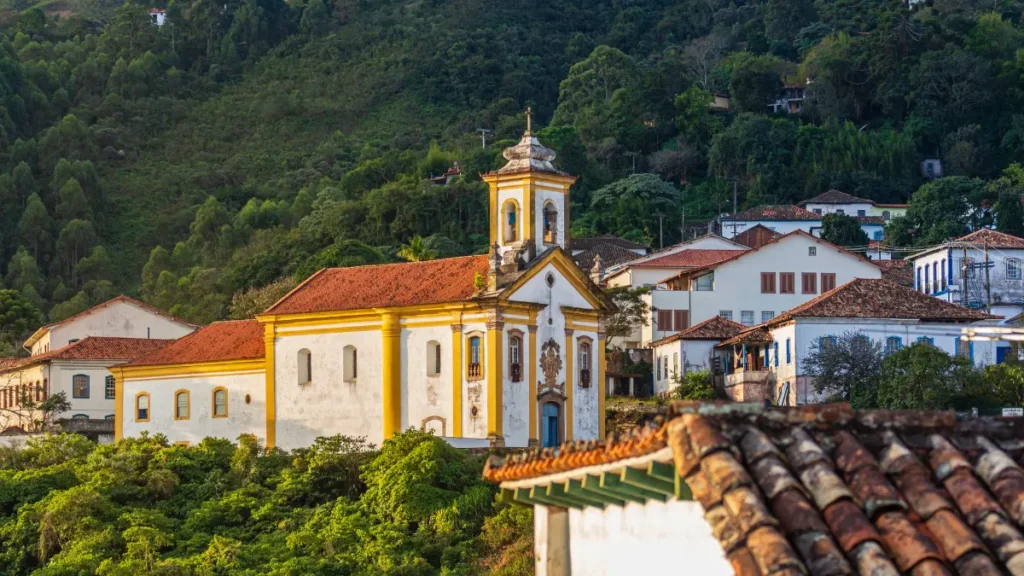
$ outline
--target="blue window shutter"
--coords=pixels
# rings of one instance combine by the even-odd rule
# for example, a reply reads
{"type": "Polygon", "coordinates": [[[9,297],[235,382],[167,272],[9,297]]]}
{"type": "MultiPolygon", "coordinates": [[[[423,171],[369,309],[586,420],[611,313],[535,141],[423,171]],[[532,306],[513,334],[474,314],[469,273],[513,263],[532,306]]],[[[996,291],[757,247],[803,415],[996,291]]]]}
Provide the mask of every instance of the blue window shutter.
{"type": "Polygon", "coordinates": [[[778,342],[775,342],[773,348],[774,346],[774,363],[775,367],[779,367],[779,347],[778,342]]]}
{"type": "Polygon", "coordinates": [[[955,337],[954,340],[954,354],[952,355],[956,356],[959,355],[960,347],[959,349],[960,341],[960,337],[955,337]]]}
{"type": "Polygon", "coordinates": [[[902,347],[902,339],[901,337],[897,337],[897,343],[896,350],[900,350],[902,347]]]}
{"type": "Polygon", "coordinates": [[[789,364],[792,362],[791,357],[791,340],[787,338],[786,343],[786,363],[789,364]]]}
{"type": "Polygon", "coordinates": [[[972,363],[973,365],[974,359],[974,342],[970,340],[969,345],[969,356],[972,363]]]}

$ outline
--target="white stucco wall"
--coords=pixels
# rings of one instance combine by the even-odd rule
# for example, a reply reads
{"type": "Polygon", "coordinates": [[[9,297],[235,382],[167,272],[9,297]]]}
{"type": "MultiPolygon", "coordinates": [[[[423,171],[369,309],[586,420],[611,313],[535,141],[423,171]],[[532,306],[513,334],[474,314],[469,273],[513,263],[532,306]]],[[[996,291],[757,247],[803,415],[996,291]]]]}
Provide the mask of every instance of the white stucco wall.
{"type": "Polygon", "coordinates": [[[114,414],[115,402],[113,398],[107,399],[105,395],[105,381],[107,376],[111,376],[108,366],[122,363],[111,361],[93,361],[79,360],[77,361],[52,361],[50,371],[50,389],[52,393],[64,392],[66,397],[71,404],[71,408],[60,416],[68,418],[78,414],[85,414],[91,419],[103,419],[114,414]],[[89,376],[89,398],[75,398],[73,392],[73,377],[79,374],[89,376]]]}
{"type": "MultiPolygon", "coordinates": [[[[49,344],[51,350],[66,346],[74,339],[82,339],[88,336],[123,337],[164,339],[176,339],[193,332],[193,327],[128,302],[118,301],[97,309],[88,314],[56,326],[49,331],[49,344]]],[[[40,353],[45,337],[33,345],[32,354],[40,353]]]]}
{"type": "Polygon", "coordinates": [[[433,417],[444,418],[444,430],[439,422],[431,421],[426,427],[439,436],[451,435],[453,418],[452,353],[452,331],[450,326],[429,326],[421,327],[403,328],[400,340],[402,358],[408,360],[401,363],[402,385],[402,417],[403,429],[413,428],[422,429],[425,419],[433,417]],[[432,342],[437,342],[441,348],[441,372],[437,375],[429,375],[428,370],[433,367],[434,359],[428,346],[432,342]]]}
{"type": "Polygon", "coordinates": [[[741,221],[725,219],[722,219],[722,235],[727,238],[732,238],[736,235],[750,228],[761,225],[780,234],[786,234],[797,230],[801,230],[810,233],[821,228],[821,220],[784,221],[761,221],[745,220],[741,221]]]}
{"type": "Polygon", "coordinates": [[[370,442],[379,446],[383,440],[382,401],[382,332],[376,326],[363,331],[297,335],[279,334],[275,341],[276,441],[278,446],[285,449],[308,446],[318,437],[340,434],[365,437],[370,442]],[[344,382],[343,351],[349,344],[357,349],[357,378],[355,382],[344,382]],[[305,348],[312,353],[312,381],[306,384],[298,384],[298,353],[305,348]]]}
{"type": "Polygon", "coordinates": [[[572,574],[591,576],[630,576],[641,574],[665,572],[706,576],[730,576],[735,573],[704,519],[704,510],[698,502],[673,500],[666,502],[649,501],[645,504],[631,503],[623,507],[609,506],[604,509],[590,508],[569,511],[569,537],[572,574]]]}
{"type": "Polygon", "coordinates": [[[122,433],[124,437],[138,436],[145,431],[164,434],[172,443],[186,441],[193,445],[208,437],[226,438],[233,441],[241,434],[253,434],[262,441],[266,440],[265,373],[259,371],[243,374],[198,374],[181,378],[155,379],[126,379],[123,384],[123,414],[122,433]],[[219,385],[228,389],[228,418],[213,418],[213,389],[219,385]],[[190,414],[187,420],[174,420],[174,393],[180,389],[188,390],[190,394],[190,414]],[[150,418],[148,422],[135,422],[135,395],[141,392],[150,393],[150,418]],[[244,402],[247,394],[251,398],[249,403],[244,402]]]}
{"type": "Polygon", "coordinates": [[[859,215],[868,216],[872,215],[871,211],[873,207],[872,203],[866,202],[862,203],[835,204],[813,203],[808,203],[803,206],[805,210],[821,214],[837,213],[841,209],[845,215],[857,217],[859,215]],[[858,213],[863,210],[863,214],[858,213]]]}
{"type": "MultiPolygon", "coordinates": [[[[0,375],[0,390],[7,389],[14,389],[23,385],[33,385],[37,382],[41,384],[50,378],[50,367],[48,363],[41,363],[26,367],[22,370],[7,372],[0,375]]],[[[34,419],[34,415],[12,406],[12,410],[0,410],[0,430],[12,426],[18,426],[28,429],[34,419]]]]}
{"type": "MultiPolygon", "coordinates": [[[[920,291],[950,302],[961,304],[964,282],[961,271],[964,252],[962,248],[944,248],[912,259],[914,268],[914,287],[920,291]],[[937,268],[939,280],[937,287],[935,281],[935,272],[937,268]],[[929,271],[926,282],[925,269],[929,271]],[[942,284],[942,280],[946,281],[946,289],[942,284]]],[[[991,288],[993,304],[1003,306],[1006,312],[1014,314],[1019,312],[1024,302],[1024,250],[1018,249],[1001,248],[989,250],[988,258],[992,265],[989,269],[988,280],[991,288]],[[1010,259],[1015,259],[1021,272],[1021,279],[1008,278],[1006,261],[1010,259]]],[[[968,273],[966,281],[968,302],[986,302],[985,270],[976,268],[972,273],[968,273]]],[[[969,248],[966,251],[968,258],[979,264],[985,262],[985,252],[979,249],[969,248]]]]}

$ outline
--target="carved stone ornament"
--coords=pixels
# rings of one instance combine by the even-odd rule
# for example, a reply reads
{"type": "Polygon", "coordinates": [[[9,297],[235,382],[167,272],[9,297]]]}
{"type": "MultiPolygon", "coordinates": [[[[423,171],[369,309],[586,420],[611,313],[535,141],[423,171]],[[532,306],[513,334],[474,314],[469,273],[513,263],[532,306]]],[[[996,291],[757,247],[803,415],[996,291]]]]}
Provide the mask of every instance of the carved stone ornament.
{"type": "Polygon", "coordinates": [[[542,347],[540,357],[540,364],[544,377],[543,381],[538,382],[538,396],[542,395],[549,392],[554,392],[561,396],[565,397],[565,387],[564,383],[557,383],[556,379],[563,366],[563,362],[560,353],[560,345],[553,339],[549,339],[542,347]]]}

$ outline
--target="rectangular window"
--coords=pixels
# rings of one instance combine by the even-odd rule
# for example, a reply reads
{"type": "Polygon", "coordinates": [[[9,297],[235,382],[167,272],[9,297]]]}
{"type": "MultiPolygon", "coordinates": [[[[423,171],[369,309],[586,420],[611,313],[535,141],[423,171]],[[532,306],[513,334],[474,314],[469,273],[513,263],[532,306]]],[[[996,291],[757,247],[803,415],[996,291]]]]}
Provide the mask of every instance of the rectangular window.
{"type": "Polygon", "coordinates": [[[761,293],[776,293],[776,273],[772,272],[761,272],[761,293]]]}
{"type": "Polygon", "coordinates": [[[73,378],[73,398],[87,399],[90,397],[89,382],[89,376],[85,375],[75,375],[73,378]]]}
{"type": "Polygon", "coordinates": [[[654,330],[661,331],[672,331],[672,310],[657,310],[657,325],[654,330]]]}
{"type": "Polygon", "coordinates": [[[802,273],[802,294],[817,294],[817,275],[814,273],[802,273]]]}
{"type": "Polygon", "coordinates": [[[107,376],[105,380],[105,399],[114,399],[116,391],[115,386],[115,380],[113,376],[107,376]]]}
{"type": "Polygon", "coordinates": [[[774,341],[773,346],[774,366],[779,368],[779,343],[774,341]]]}
{"type": "Polygon", "coordinates": [[[662,380],[662,371],[661,358],[657,358],[656,360],[656,364],[657,380],[662,380]]]}
{"type": "Polygon", "coordinates": [[[845,214],[845,210],[843,209],[836,209],[836,213],[839,214],[845,214]]]}
{"type": "Polygon", "coordinates": [[[866,215],[866,211],[864,210],[857,210],[857,216],[862,217],[863,217],[866,215]]]}
{"type": "Polygon", "coordinates": [[[687,327],[688,323],[688,310],[674,310],[673,313],[673,323],[675,331],[682,331],[687,327]]]}
{"type": "Polygon", "coordinates": [[[821,273],[821,289],[822,293],[832,290],[836,287],[836,273],[821,273]]]}
{"type": "Polygon", "coordinates": [[[731,320],[733,319],[733,315],[732,310],[720,310],[719,314],[719,318],[720,317],[727,320],[731,320]]]}
{"type": "Polygon", "coordinates": [[[816,256],[816,247],[812,246],[808,248],[808,256],[812,256],[810,257],[816,256]]]}
{"type": "Polygon", "coordinates": [[[901,347],[901,339],[898,337],[887,337],[885,345],[885,354],[887,355],[892,354],[898,351],[901,347]]]}
{"type": "Polygon", "coordinates": [[[746,326],[752,326],[754,323],[754,311],[750,310],[742,310],[741,313],[741,323],[746,326]]]}
{"type": "Polygon", "coordinates": [[[673,374],[678,374],[679,372],[679,362],[678,353],[673,353],[673,374]]]}
{"type": "Polygon", "coordinates": [[[816,214],[822,214],[822,209],[820,208],[816,208],[812,211],[816,214]]]}
{"type": "Polygon", "coordinates": [[[761,322],[767,322],[773,319],[774,317],[774,311],[762,311],[761,314],[761,322]]]}
{"type": "Polygon", "coordinates": [[[1006,278],[1009,280],[1020,280],[1022,276],[1021,273],[1021,261],[1016,258],[1008,258],[1006,261],[1006,278]]]}
{"type": "Polygon", "coordinates": [[[780,294],[795,294],[795,273],[789,272],[779,273],[780,294]]]}
{"type": "Polygon", "coordinates": [[[786,353],[786,364],[791,364],[791,341],[790,339],[786,339],[785,349],[786,353]]]}
{"type": "Polygon", "coordinates": [[[714,275],[713,273],[709,273],[697,277],[694,281],[695,286],[694,291],[713,291],[714,275]]]}

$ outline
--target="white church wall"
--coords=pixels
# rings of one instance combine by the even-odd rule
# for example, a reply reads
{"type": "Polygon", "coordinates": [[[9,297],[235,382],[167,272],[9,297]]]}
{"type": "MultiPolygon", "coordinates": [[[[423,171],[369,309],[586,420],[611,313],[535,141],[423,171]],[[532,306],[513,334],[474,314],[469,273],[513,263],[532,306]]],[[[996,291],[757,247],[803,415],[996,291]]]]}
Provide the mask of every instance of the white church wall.
{"type": "Polygon", "coordinates": [[[576,329],[573,334],[572,342],[573,348],[573,369],[574,373],[570,379],[573,383],[573,440],[599,439],[599,421],[602,416],[599,412],[598,395],[598,358],[597,354],[602,352],[597,351],[597,332],[576,329]],[[581,337],[591,339],[591,349],[589,361],[587,367],[590,371],[590,386],[586,388],[580,386],[579,374],[583,368],[579,348],[581,337]]]}
{"type": "Polygon", "coordinates": [[[405,328],[401,332],[402,416],[403,429],[414,428],[431,430],[438,436],[447,436],[452,434],[453,417],[452,384],[452,332],[449,325],[405,328]],[[441,347],[441,372],[432,376],[429,372],[435,360],[428,344],[435,342],[441,347]]]}
{"type": "Polygon", "coordinates": [[[488,344],[486,336],[486,322],[482,320],[472,320],[464,323],[462,337],[463,358],[460,368],[463,372],[462,403],[462,414],[463,436],[471,438],[487,438],[487,372],[490,368],[487,363],[488,353],[488,344]],[[480,350],[482,369],[480,377],[474,380],[469,380],[468,363],[470,351],[468,341],[471,332],[481,337],[481,346],[480,350]]]}
{"type": "Polygon", "coordinates": [[[119,400],[123,405],[123,437],[137,437],[143,432],[164,434],[170,442],[188,442],[193,446],[207,437],[226,438],[233,441],[243,434],[252,434],[265,443],[266,437],[265,375],[263,371],[254,371],[243,374],[195,374],[176,378],[126,379],[123,384],[123,395],[119,400]],[[224,418],[213,418],[213,390],[221,385],[228,390],[228,416],[224,418]],[[190,411],[188,420],[175,420],[175,391],[189,390],[190,411]],[[136,395],[143,391],[150,395],[149,422],[137,422],[135,407],[136,395]]]}
{"type": "Polygon", "coordinates": [[[679,562],[685,562],[685,571],[672,573],[699,574],[703,576],[731,576],[734,572],[704,518],[704,510],[698,502],[673,500],[666,502],[649,501],[645,504],[629,503],[625,507],[609,506],[604,509],[590,508],[569,510],[569,539],[572,574],[585,574],[589,576],[630,576],[636,574],[663,572],[667,566],[683,567],[679,562]]]}
{"type": "Polygon", "coordinates": [[[279,335],[275,344],[275,373],[277,446],[286,449],[308,446],[318,437],[340,434],[364,437],[378,447],[383,441],[382,398],[382,335],[378,326],[363,331],[298,335],[279,335]],[[357,378],[350,382],[344,380],[343,349],[350,345],[357,349],[357,378]],[[309,383],[299,384],[298,356],[301,350],[309,350],[312,355],[312,377],[309,383]]]}
{"type": "MultiPolygon", "coordinates": [[[[529,366],[538,360],[533,357],[529,348],[529,331],[528,320],[511,320],[506,318],[503,337],[504,341],[504,348],[502,356],[504,367],[503,396],[503,434],[507,447],[526,447],[529,443],[529,412],[536,409],[535,400],[531,401],[529,397],[529,366]],[[521,377],[519,382],[512,382],[509,368],[511,364],[509,346],[512,331],[519,331],[522,336],[522,345],[520,349],[521,377]]],[[[539,364],[536,369],[536,374],[541,375],[539,364]]]]}

